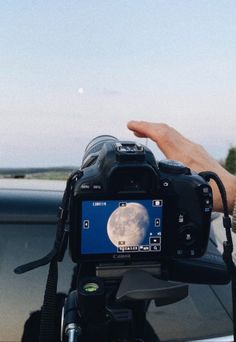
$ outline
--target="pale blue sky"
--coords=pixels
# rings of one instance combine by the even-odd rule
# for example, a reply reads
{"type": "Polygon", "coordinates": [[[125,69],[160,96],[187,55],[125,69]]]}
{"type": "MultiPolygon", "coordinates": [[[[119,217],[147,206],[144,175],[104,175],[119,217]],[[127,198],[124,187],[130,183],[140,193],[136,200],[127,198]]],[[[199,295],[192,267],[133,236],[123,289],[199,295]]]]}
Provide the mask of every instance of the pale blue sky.
{"type": "Polygon", "coordinates": [[[189,138],[201,143],[217,158],[223,158],[231,143],[236,145],[236,1],[200,0],[166,0],[94,1],[90,0],[62,1],[0,1],[0,112],[1,120],[0,131],[1,139],[0,158],[2,167],[11,166],[80,165],[82,150],[91,138],[99,134],[113,134],[119,138],[132,139],[131,135],[126,128],[126,122],[131,119],[141,119],[166,122],[174,126],[189,138]],[[78,92],[79,88],[83,88],[83,95],[78,92]]]}

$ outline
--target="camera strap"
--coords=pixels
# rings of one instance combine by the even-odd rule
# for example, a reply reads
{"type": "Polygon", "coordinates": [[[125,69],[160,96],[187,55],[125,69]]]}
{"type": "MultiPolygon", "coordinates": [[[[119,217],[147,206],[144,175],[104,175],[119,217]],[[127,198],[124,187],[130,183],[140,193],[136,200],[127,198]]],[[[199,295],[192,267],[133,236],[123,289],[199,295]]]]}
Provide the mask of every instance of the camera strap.
{"type": "Polygon", "coordinates": [[[53,259],[50,264],[48,276],[44,295],[44,299],[43,304],[41,309],[40,324],[39,337],[38,342],[56,342],[57,330],[57,294],[58,272],[58,263],[56,259],[53,259]]]}
{"type": "Polygon", "coordinates": [[[21,274],[45,265],[49,263],[53,260],[61,261],[63,260],[67,245],[69,232],[69,228],[66,225],[67,220],[68,216],[68,211],[71,192],[73,188],[75,181],[81,177],[83,173],[79,169],[73,173],[68,177],[60,208],[59,206],[58,217],[57,229],[56,238],[52,250],[44,257],[34,261],[17,267],[14,271],[17,274],[21,274]]]}
{"type": "Polygon", "coordinates": [[[225,188],[220,178],[214,172],[210,172],[206,171],[198,174],[203,177],[207,181],[211,180],[210,179],[214,180],[220,192],[223,205],[223,225],[225,229],[226,237],[226,241],[223,242],[223,259],[227,267],[231,280],[232,297],[233,315],[233,324],[234,342],[236,342],[236,267],[233,260],[233,244],[231,232],[231,220],[229,214],[227,200],[227,196],[225,188]]]}
{"type": "Polygon", "coordinates": [[[18,267],[13,271],[18,274],[21,274],[50,263],[44,297],[43,305],[41,311],[40,327],[39,342],[56,342],[57,330],[56,332],[57,309],[57,303],[56,298],[58,278],[58,261],[62,261],[67,247],[69,232],[68,226],[66,225],[68,217],[70,198],[75,182],[83,175],[82,171],[78,170],[70,175],[67,181],[61,204],[59,208],[56,238],[52,249],[45,257],[18,267]]]}

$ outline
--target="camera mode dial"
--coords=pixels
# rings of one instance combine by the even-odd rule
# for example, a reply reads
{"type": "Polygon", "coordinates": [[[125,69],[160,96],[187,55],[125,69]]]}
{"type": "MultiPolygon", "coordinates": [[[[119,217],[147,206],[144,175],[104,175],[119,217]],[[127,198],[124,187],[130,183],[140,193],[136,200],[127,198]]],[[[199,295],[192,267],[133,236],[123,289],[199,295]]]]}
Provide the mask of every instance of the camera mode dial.
{"type": "Polygon", "coordinates": [[[158,166],[159,166],[159,170],[162,172],[170,174],[190,174],[190,169],[180,162],[174,160],[170,160],[166,159],[168,160],[163,160],[159,161],[158,166]]]}

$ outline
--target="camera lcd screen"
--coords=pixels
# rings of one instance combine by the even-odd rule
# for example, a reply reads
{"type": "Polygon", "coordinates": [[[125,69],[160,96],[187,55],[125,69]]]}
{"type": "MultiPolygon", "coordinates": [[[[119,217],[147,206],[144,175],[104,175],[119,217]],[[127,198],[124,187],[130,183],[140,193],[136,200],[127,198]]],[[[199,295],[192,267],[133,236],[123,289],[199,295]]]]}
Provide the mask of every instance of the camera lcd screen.
{"type": "Polygon", "coordinates": [[[161,252],[161,246],[163,219],[163,200],[159,199],[146,199],[142,200],[118,200],[82,201],[81,244],[81,255],[125,253],[161,252]]]}

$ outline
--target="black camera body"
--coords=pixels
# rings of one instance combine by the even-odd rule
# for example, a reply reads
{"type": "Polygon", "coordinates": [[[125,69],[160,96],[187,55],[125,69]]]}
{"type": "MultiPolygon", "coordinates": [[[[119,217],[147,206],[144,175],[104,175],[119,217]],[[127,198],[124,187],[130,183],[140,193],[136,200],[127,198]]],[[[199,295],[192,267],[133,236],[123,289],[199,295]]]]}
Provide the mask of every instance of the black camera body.
{"type": "Polygon", "coordinates": [[[206,249],[208,241],[213,200],[211,187],[203,178],[179,162],[168,160],[164,160],[157,163],[152,153],[146,146],[128,141],[120,141],[110,136],[101,136],[93,140],[87,147],[81,168],[82,176],[76,180],[71,194],[69,215],[70,227],[70,251],[73,262],[90,261],[99,262],[156,261],[171,257],[199,257],[203,255],[206,249]]]}

